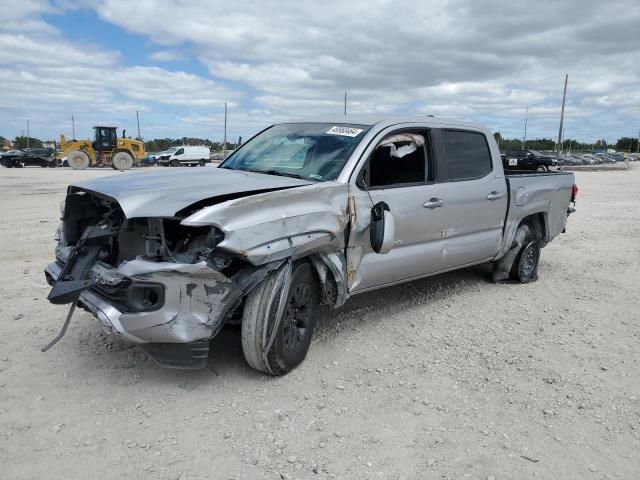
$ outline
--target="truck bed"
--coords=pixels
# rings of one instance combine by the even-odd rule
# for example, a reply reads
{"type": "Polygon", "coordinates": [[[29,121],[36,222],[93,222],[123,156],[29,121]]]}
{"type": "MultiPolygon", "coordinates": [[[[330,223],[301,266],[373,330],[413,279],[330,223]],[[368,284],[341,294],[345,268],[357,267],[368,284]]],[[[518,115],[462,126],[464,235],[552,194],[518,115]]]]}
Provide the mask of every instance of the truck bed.
{"type": "MultiPolygon", "coordinates": [[[[549,241],[564,231],[575,178],[573,172],[558,171],[542,172],[505,170],[505,177],[508,189],[509,200],[506,221],[507,229],[514,230],[506,232],[506,239],[512,238],[516,228],[522,219],[531,215],[540,214],[544,216],[545,232],[545,242],[549,241]]],[[[503,245],[503,254],[509,246],[503,245]]]]}

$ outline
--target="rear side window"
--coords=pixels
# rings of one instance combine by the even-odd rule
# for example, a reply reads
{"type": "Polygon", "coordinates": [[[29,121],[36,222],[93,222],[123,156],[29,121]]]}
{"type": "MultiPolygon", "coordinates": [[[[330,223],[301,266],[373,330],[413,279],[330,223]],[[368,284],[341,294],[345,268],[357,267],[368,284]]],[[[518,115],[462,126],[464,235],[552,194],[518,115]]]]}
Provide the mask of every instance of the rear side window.
{"type": "Polygon", "coordinates": [[[489,148],[485,137],[482,133],[454,130],[442,130],[442,136],[445,148],[446,165],[448,180],[453,181],[469,180],[483,177],[492,171],[492,163],[489,148]]]}

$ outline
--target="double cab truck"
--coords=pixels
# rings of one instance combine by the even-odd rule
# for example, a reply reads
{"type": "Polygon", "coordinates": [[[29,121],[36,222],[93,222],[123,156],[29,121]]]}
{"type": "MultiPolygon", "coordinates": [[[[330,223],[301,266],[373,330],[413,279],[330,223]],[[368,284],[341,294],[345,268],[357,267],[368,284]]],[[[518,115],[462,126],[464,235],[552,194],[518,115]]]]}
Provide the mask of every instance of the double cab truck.
{"type": "Polygon", "coordinates": [[[339,308],[353,295],[478,264],[491,264],[493,280],[526,283],[537,279],[540,250],[564,230],[577,192],[571,172],[505,172],[497,145],[490,130],[464,122],[426,117],[379,117],[341,116],[300,120],[272,125],[251,138],[218,167],[200,171],[144,172],[99,178],[70,186],[62,209],[55,260],[46,267],[46,276],[52,287],[48,299],[55,304],[71,304],[65,328],[76,304],[92,313],[107,331],[139,345],[163,367],[196,368],[206,365],[211,340],[227,324],[240,324],[242,349],[249,366],[272,375],[284,375],[305,359],[313,335],[317,308],[320,303],[339,308]]]}
{"type": "Polygon", "coordinates": [[[550,171],[552,168],[557,166],[557,159],[543,154],[535,150],[510,150],[512,151],[507,151],[503,157],[503,166],[505,170],[526,170],[543,172],[550,171]]]}

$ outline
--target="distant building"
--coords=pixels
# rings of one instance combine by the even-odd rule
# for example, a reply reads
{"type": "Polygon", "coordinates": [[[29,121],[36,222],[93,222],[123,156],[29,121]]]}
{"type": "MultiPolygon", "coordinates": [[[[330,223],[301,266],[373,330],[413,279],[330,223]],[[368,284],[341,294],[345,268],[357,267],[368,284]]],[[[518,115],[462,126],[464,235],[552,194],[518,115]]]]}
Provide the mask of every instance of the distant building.
{"type": "Polygon", "coordinates": [[[5,140],[0,141],[0,150],[7,151],[11,149],[12,149],[13,145],[12,141],[8,139],[3,139],[5,140]]]}

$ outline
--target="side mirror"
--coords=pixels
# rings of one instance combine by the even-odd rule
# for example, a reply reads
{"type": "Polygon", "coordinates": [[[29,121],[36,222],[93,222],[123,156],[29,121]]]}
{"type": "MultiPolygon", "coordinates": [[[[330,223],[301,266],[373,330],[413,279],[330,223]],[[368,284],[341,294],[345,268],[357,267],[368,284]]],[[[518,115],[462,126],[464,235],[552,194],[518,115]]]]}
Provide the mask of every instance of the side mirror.
{"type": "Polygon", "coordinates": [[[395,239],[395,225],[393,216],[390,211],[389,206],[384,202],[380,202],[372,208],[371,213],[370,238],[371,245],[374,252],[381,254],[386,254],[393,248],[395,239]]]}

